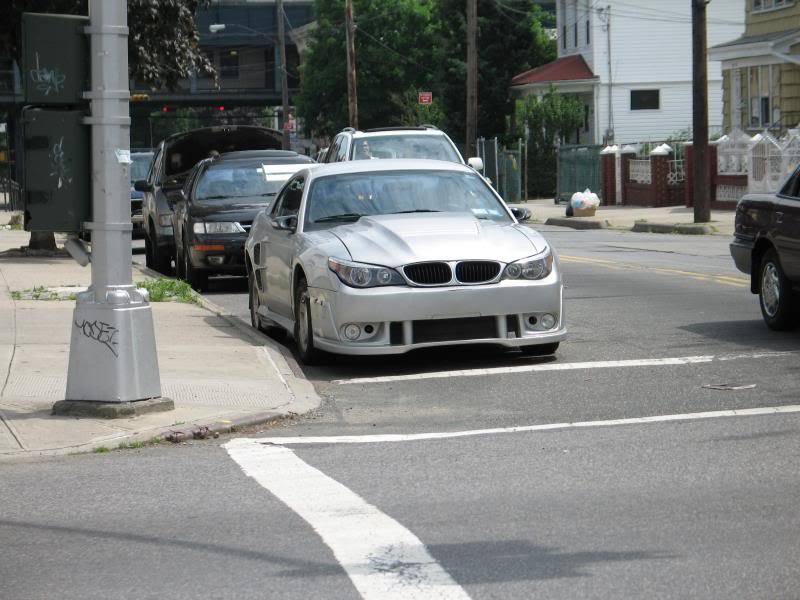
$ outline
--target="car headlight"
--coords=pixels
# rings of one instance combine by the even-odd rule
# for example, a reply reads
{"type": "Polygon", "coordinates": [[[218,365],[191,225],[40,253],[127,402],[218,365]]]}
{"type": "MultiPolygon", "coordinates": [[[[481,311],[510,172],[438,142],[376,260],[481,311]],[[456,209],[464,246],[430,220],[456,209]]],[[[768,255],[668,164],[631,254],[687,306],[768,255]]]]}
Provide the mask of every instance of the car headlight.
{"type": "Polygon", "coordinates": [[[549,275],[552,271],[553,261],[553,256],[548,248],[545,254],[534,257],[525,258],[508,264],[505,269],[502,279],[521,280],[536,280],[543,279],[549,275]]]}
{"type": "Polygon", "coordinates": [[[172,226],[171,215],[169,214],[162,214],[158,216],[158,218],[159,226],[164,227],[170,227],[172,226]]]}
{"type": "Polygon", "coordinates": [[[201,234],[220,234],[241,233],[245,232],[244,228],[237,222],[215,222],[195,222],[193,226],[194,233],[201,234]]]}
{"type": "Polygon", "coordinates": [[[351,287],[362,288],[397,285],[406,285],[405,280],[396,270],[386,267],[348,261],[340,259],[328,258],[329,269],[334,272],[343,283],[351,287]]]}

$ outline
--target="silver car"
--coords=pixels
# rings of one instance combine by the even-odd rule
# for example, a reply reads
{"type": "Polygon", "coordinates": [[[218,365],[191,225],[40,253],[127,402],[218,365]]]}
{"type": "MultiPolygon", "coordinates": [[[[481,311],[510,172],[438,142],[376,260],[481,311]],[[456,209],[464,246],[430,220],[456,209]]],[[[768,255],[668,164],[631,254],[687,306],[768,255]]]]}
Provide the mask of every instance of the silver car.
{"type": "Polygon", "coordinates": [[[319,360],[321,351],[353,355],[401,354],[417,348],[463,344],[493,344],[519,349],[528,354],[553,354],[566,334],[563,309],[563,284],[556,254],[539,233],[519,223],[514,213],[482,177],[469,167],[442,161],[410,160],[351,161],[299,170],[284,186],[269,209],[258,214],[245,245],[252,326],[264,330],[278,326],[295,334],[300,358],[308,364],[319,360]]]}

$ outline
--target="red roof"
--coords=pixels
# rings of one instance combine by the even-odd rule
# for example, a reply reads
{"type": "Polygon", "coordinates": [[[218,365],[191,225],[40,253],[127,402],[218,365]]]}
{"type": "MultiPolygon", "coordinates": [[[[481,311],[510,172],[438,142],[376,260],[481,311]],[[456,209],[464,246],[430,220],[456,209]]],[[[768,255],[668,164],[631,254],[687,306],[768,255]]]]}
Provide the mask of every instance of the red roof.
{"type": "Polygon", "coordinates": [[[576,54],[560,58],[554,61],[536,68],[526,71],[513,77],[511,84],[513,86],[560,81],[593,79],[595,75],[584,60],[583,55],[576,54]]]}

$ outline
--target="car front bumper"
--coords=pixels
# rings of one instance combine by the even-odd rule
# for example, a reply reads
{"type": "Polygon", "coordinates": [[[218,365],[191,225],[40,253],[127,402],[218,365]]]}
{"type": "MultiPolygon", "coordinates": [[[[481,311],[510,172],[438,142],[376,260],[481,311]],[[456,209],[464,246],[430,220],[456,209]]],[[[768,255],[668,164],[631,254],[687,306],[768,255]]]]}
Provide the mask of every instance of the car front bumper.
{"type": "Polygon", "coordinates": [[[246,234],[234,234],[229,236],[205,237],[201,240],[195,240],[190,247],[190,259],[194,268],[212,273],[236,275],[246,275],[244,256],[244,245],[247,238],[246,234]]]}
{"type": "Polygon", "coordinates": [[[492,344],[511,348],[560,342],[566,337],[563,303],[563,283],[555,272],[542,281],[502,281],[496,284],[429,288],[396,286],[366,289],[355,289],[340,284],[338,291],[316,288],[309,288],[315,347],[319,349],[341,354],[362,355],[401,354],[419,348],[472,344],[492,344]],[[344,328],[349,324],[356,324],[363,334],[356,340],[347,339],[344,328]],[[543,315],[555,317],[555,324],[548,329],[542,325],[543,315]],[[373,332],[367,333],[366,328],[371,327],[373,332]]]}

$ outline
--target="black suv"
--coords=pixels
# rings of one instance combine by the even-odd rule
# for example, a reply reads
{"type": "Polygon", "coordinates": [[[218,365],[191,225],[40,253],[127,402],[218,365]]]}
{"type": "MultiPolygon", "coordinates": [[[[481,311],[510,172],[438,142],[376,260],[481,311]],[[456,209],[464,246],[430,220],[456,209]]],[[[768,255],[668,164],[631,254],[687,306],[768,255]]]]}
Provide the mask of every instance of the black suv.
{"type": "Polygon", "coordinates": [[[751,276],[751,291],[759,295],[762,315],[767,325],[774,330],[794,329],[800,317],[800,168],[798,168],[777,194],[748,194],[738,202],[735,220],[735,237],[730,246],[732,256],[738,269],[751,276]]]}
{"type": "Polygon", "coordinates": [[[142,194],[142,224],[144,231],[147,266],[163,273],[170,273],[171,262],[175,255],[175,245],[172,224],[172,211],[169,199],[176,200],[192,168],[200,161],[208,157],[232,151],[278,149],[282,148],[282,133],[276,130],[259,127],[226,125],[199,129],[173,135],[163,140],[158,146],[146,179],[135,182],[134,189],[142,194]]]}
{"type": "Polygon", "coordinates": [[[198,290],[202,290],[208,285],[208,277],[215,274],[246,275],[244,256],[244,245],[253,220],[258,212],[268,207],[285,182],[298,170],[314,162],[311,158],[289,151],[270,150],[226,153],[218,157],[204,160],[197,164],[188,175],[184,186],[179,195],[171,199],[174,210],[171,223],[175,237],[177,274],[198,290]]]}

